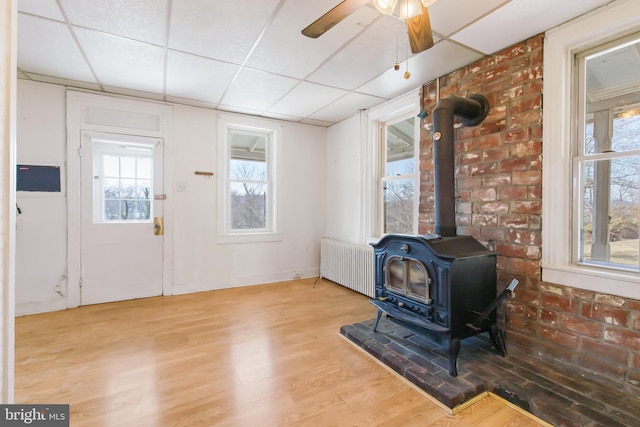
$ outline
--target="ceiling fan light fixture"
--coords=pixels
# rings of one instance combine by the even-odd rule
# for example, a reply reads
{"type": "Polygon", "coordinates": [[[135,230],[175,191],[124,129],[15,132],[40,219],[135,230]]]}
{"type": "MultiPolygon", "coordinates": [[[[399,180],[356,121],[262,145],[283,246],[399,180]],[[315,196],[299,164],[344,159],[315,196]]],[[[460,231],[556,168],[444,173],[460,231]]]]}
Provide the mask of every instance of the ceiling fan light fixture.
{"type": "Polygon", "coordinates": [[[428,7],[436,3],[437,0],[421,0],[422,4],[426,7],[428,7]]]}
{"type": "Polygon", "coordinates": [[[374,0],[373,3],[375,8],[382,13],[386,15],[393,15],[395,9],[398,2],[398,0],[374,0]]]}

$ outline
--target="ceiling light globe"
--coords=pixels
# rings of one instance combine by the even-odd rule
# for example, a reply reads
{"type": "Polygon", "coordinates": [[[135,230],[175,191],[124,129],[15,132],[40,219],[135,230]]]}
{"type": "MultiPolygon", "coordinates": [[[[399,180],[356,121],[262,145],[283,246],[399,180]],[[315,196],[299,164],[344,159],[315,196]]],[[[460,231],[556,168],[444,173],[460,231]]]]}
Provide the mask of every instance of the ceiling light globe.
{"type": "Polygon", "coordinates": [[[422,14],[422,9],[421,0],[400,0],[396,8],[396,13],[394,13],[398,18],[403,19],[407,19],[422,14]]]}
{"type": "Polygon", "coordinates": [[[397,4],[397,0],[374,0],[373,3],[376,9],[382,13],[386,15],[392,15],[397,4]]]}
{"type": "Polygon", "coordinates": [[[421,0],[422,4],[426,7],[428,7],[434,4],[438,0],[421,0]]]}

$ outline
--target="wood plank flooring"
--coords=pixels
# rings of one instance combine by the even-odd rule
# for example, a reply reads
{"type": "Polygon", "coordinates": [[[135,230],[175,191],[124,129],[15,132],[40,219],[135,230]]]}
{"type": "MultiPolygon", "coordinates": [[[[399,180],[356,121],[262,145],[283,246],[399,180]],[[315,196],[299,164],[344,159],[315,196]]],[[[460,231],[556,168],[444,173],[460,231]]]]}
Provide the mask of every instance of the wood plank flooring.
{"type": "Polygon", "coordinates": [[[15,403],[67,403],[71,405],[71,426],[90,426],[385,426],[535,426],[540,425],[501,402],[488,397],[455,415],[450,415],[405,381],[378,364],[338,334],[341,325],[374,317],[376,312],[366,297],[324,280],[307,279],[273,284],[169,297],[161,297],[82,307],[64,311],[18,317],[16,321],[15,403]]]}

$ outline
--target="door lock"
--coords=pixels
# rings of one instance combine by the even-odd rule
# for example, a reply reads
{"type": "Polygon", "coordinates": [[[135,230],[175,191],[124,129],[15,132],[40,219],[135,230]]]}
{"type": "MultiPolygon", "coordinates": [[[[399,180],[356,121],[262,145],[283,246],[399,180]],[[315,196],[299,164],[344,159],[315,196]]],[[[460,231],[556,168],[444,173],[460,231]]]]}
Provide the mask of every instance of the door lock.
{"type": "Polygon", "coordinates": [[[163,217],[154,217],[154,235],[162,235],[164,234],[164,230],[163,217]]]}

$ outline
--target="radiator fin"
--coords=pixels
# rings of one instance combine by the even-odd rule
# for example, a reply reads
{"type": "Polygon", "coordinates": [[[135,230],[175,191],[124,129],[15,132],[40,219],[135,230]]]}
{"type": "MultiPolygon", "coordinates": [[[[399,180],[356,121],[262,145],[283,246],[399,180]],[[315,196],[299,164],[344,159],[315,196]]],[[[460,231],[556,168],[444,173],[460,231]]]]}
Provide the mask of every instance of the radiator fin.
{"type": "Polygon", "coordinates": [[[361,245],[344,242],[328,238],[321,238],[321,247],[320,276],[334,282],[353,290],[368,296],[374,299],[375,293],[374,268],[374,257],[373,248],[368,245],[361,245]]]}

